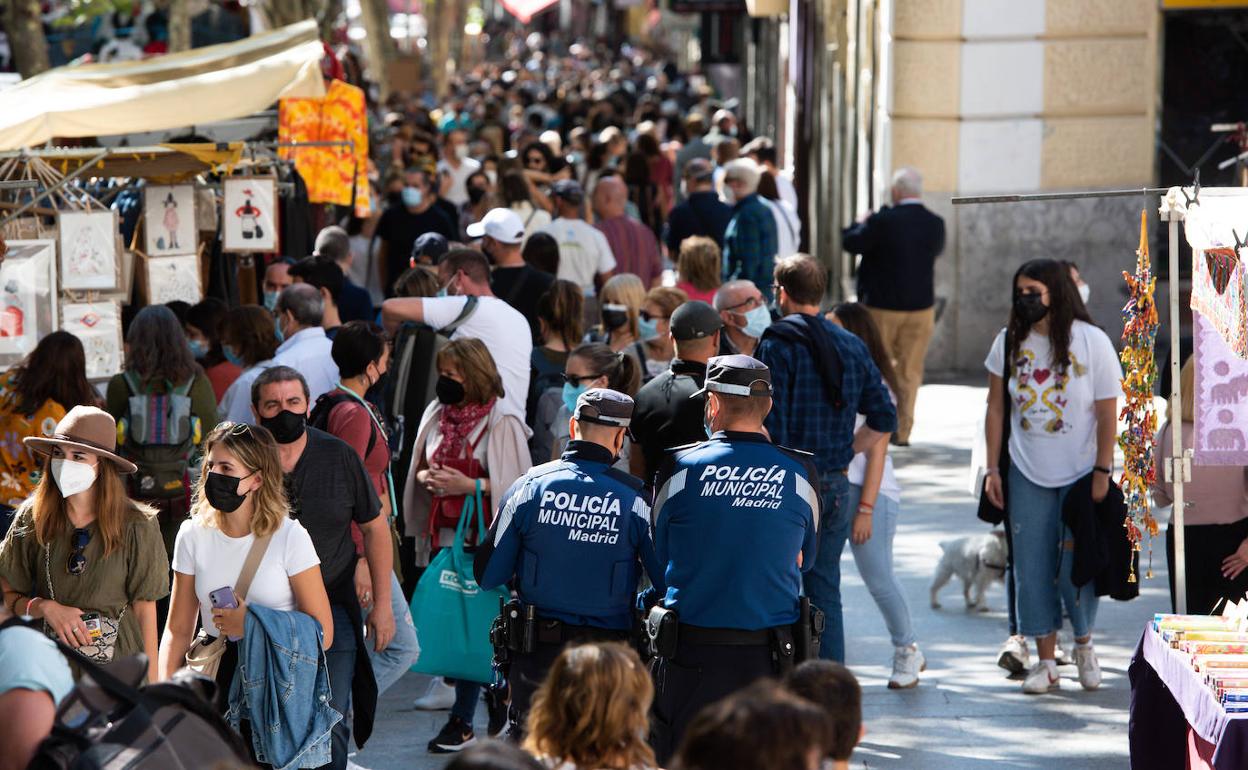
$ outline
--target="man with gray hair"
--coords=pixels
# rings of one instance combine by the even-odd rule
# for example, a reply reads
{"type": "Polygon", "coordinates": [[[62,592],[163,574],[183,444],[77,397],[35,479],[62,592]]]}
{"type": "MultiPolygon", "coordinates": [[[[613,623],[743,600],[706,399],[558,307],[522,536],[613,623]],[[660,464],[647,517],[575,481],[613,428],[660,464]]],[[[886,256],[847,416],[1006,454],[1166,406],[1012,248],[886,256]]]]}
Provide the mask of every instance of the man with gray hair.
{"type": "Polygon", "coordinates": [[[372,321],[375,317],[371,298],[367,290],[353,282],[351,278],[351,269],[354,259],[348,234],[342,227],[330,226],[321,230],[316,239],[313,256],[324,257],[334,262],[342,271],[344,278],[341,290],[336,298],[340,322],[345,323],[355,320],[372,321]]]}
{"type": "Polygon", "coordinates": [[[321,327],[324,311],[323,299],[319,289],[308,283],[296,283],[284,289],[278,298],[276,308],[276,331],[281,343],[274,358],[275,366],[288,366],[301,374],[308,383],[310,401],[314,403],[319,396],[337,387],[339,376],[338,368],[331,355],[332,343],[321,327]]]}
{"type": "Polygon", "coordinates": [[[898,427],[891,441],[898,446],[908,446],[914,418],[914,405],[923,377],[925,355],[934,329],[934,263],[945,247],[945,226],[942,218],[928,210],[921,202],[922,178],[916,169],[903,167],[895,172],[891,191],[892,205],[865,216],[856,224],[843,232],[842,240],[845,251],[861,255],[858,271],[858,299],[868,308],[880,331],[883,342],[894,362],[898,383],[897,403],[898,427]]]}
{"type": "Polygon", "coordinates": [[[733,215],[725,232],[723,249],[726,280],[744,279],[752,281],[763,293],[767,301],[771,299],[771,277],[778,251],[778,237],[775,219],[771,211],[759,197],[757,190],[762,171],[754,161],[742,157],[728,163],[725,167],[723,192],[727,202],[734,205],[733,215]]]}
{"type": "Polygon", "coordinates": [[[714,296],[713,301],[714,308],[719,311],[723,326],[723,333],[720,340],[719,355],[743,354],[753,356],[764,331],[770,326],[772,320],[769,307],[760,289],[750,280],[734,280],[721,285],[714,296]]]}

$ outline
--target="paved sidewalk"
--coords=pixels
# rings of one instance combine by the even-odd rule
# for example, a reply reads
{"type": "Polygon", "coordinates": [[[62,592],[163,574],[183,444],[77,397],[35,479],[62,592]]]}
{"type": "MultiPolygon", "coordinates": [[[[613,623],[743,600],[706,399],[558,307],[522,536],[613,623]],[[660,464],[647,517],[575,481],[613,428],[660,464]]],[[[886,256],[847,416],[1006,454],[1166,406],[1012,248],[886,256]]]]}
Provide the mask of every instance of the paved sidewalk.
{"type": "MultiPolygon", "coordinates": [[[[943,610],[929,609],[928,586],[944,539],[988,531],[975,517],[975,504],[966,490],[970,447],[984,408],[985,388],[963,385],[928,385],[921,390],[912,447],[893,451],[903,494],[902,517],[895,544],[896,564],[929,666],[918,689],[906,691],[887,690],[892,651],[884,625],[846,549],[843,566],[849,664],[863,683],[867,735],[855,756],[855,767],[937,770],[986,770],[990,768],[1121,768],[1127,765],[1127,715],[1129,688],[1125,667],[1146,620],[1168,606],[1163,540],[1154,544],[1154,578],[1143,583],[1140,598],[1130,603],[1101,602],[1095,641],[1104,673],[1102,689],[1090,693],[1080,690],[1073,667],[1061,667],[1062,691],[1048,696],[1027,696],[995,666],[996,653],[1006,634],[1005,593],[999,583],[987,594],[991,612],[969,614],[963,608],[957,578],[941,594],[943,610]]],[[[376,731],[366,750],[352,759],[373,770],[441,768],[447,759],[426,755],[424,746],[446,719],[446,713],[415,713],[409,704],[427,687],[427,678],[409,674],[381,700],[376,731]]],[[[486,716],[481,708],[476,723],[483,730],[486,716]]]]}

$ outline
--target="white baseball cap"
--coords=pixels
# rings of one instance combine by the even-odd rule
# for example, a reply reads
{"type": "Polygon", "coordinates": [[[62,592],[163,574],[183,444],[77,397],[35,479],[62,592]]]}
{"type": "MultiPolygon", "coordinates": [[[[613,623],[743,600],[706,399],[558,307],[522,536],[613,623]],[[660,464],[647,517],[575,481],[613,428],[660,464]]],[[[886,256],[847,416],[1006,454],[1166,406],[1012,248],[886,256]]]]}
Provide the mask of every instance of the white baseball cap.
{"type": "Polygon", "coordinates": [[[509,244],[518,244],[524,240],[525,232],[524,224],[518,214],[509,208],[496,208],[489,211],[481,221],[469,225],[466,229],[467,236],[474,239],[488,236],[499,242],[509,244]]]}

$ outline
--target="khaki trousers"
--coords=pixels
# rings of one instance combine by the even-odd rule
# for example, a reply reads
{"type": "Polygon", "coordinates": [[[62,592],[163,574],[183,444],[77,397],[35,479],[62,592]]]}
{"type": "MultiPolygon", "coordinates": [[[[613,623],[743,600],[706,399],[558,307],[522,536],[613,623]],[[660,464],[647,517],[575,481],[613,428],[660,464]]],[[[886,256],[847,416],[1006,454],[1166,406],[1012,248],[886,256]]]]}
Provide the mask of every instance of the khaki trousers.
{"type": "Polygon", "coordinates": [[[918,390],[923,380],[925,356],[933,333],[935,316],[935,308],[912,311],[899,311],[867,307],[878,327],[885,347],[892,360],[900,389],[897,394],[898,426],[896,437],[898,441],[908,442],[914,419],[914,410],[918,390]]]}

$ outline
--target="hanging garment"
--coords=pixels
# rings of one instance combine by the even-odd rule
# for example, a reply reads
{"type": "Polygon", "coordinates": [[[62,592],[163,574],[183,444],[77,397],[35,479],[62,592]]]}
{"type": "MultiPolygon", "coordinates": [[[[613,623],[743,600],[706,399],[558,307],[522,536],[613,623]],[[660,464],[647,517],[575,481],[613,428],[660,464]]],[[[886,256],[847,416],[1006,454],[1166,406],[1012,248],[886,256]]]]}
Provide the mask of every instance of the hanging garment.
{"type": "Polygon", "coordinates": [[[282,157],[294,159],[296,167],[306,182],[309,202],[353,206],[357,217],[368,217],[370,210],[367,175],[368,157],[368,127],[364,92],[359,88],[334,79],[323,98],[288,98],[279,101],[279,143],[351,141],[355,146],[296,148],[282,148],[282,157]]]}
{"type": "Polygon", "coordinates": [[[1194,463],[1201,465],[1248,465],[1248,362],[1239,357],[1229,348],[1213,325],[1200,311],[1194,310],[1194,392],[1195,418],[1194,463]]]}
{"type": "Polygon", "coordinates": [[[1199,200],[1189,205],[1185,217],[1185,231],[1193,253],[1191,306],[1194,311],[1198,311],[1224,341],[1231,352],[1240,359],[1248,359],[1248,277],[1242,248],[1248,241],[1248,198],[1240,189],[1220,190],[1207,188],[1200,191],[1199,200]]]}

